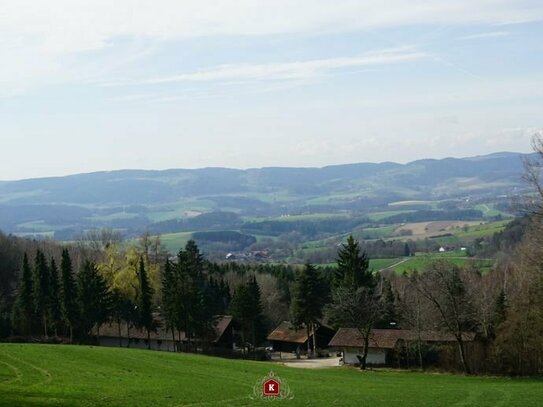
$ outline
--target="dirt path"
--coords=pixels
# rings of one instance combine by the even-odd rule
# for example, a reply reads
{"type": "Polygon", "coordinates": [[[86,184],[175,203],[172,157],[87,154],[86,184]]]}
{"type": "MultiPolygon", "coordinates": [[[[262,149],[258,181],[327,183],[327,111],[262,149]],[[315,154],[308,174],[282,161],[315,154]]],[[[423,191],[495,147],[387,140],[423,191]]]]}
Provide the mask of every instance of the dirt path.
{"type": "Polygon", "coordinates": [[[382,271],[392,269],[404,263],[410,259],[412,257],[406,257],[400,261],[387,267],[380,269],[379,272],[382,271]]]}
{"type": "Polygon", "coordinates": [[[333,358],[329,358],[307,359],[299,359],[301,360],[294,359],[286,361],[281,362],[277,362],[289,367],[314,369],[317,368],[328,368],[340,366],[339,362],[340,358],[338,356],[333,358]]]}

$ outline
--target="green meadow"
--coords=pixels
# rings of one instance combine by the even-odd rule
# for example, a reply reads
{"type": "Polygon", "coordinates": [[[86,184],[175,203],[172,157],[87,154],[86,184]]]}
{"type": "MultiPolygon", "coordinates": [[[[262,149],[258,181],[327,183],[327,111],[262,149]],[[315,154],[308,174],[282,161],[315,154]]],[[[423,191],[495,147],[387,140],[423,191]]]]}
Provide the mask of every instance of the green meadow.
{"type": "Polygon", "coordinates": [[[237,361],[197,355],[115,348],[17,344],[0,344],[0,406],[107,406],[126,407],[223,406],[286,405],[293,406],[363,406],[374,407],[399,405],[403,407],[446,406],[508,406],[531,407],[540,406],[543,399],[543,381],[536,379],[516,379],[378,370],[362,372],[354,368],[342,367],[323,369],[298,369],[265,362],[237,361]],[[271,371],[288,383],[294,399],[272,402],[251,399],[253,386],[271,371]]]}

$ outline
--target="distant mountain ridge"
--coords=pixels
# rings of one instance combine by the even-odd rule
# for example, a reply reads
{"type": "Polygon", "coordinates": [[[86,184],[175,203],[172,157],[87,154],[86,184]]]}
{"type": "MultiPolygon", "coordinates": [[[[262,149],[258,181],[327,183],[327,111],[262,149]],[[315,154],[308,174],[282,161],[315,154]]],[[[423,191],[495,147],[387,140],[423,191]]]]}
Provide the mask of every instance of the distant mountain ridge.
{"type": "Polygon", "coordinates": [[[126,229],[134,228],[140,230],[155,222],[214,211],[230,211],[242,216],[277,216],[285,213],[355,211],[359,212],[386,205],[395,201],[455,199],[462,197],[493,197],[515,194],[526,187],[521,178],[523,171],[522,159],[530,155],[517,153],[501,152],[483,156],[460,158],[424,159],[402,164],[392,162],[334,165],[316,168],[268,167],[243,170],[224,168],[150,170],[123,170],[44,178],[0,182],[0,229],[18,232],[43,230],[82,229],[107,226],[126,229]]]}

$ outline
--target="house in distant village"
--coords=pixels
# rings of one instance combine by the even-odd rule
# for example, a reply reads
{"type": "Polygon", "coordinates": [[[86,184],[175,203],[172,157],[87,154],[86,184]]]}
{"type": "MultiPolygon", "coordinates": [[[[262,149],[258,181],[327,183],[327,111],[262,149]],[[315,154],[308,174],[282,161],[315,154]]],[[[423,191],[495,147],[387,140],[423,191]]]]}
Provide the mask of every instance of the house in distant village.
{"type": "MultiPolygon", "coordinates": [[[[120,324],[112,323],[102,325],[98,333],[98,342],[100,346],[121,347],[126,347],[148,349],[148,338],[146,330],[133,327],[129,329],[126,323],[124,322],[120,324]]],[[[154,350],[171,351],[175,351],[180,346],[189,342],[185,332],[175,332],[175,339],[171,330],[166,330],[165,325],[159,316],[155,315],[155,320],[159,322],[159,327],[150,333],[150,348],[154,350]]],[[[232,316],[216,316],[213,336],[207,340],[212,347],[226,349],[233,349],[234,343],[234,334],[233,329],[232,316]]],[[[204,342],[199,338],[192,338],[191,342],[196,344],[204,342]]]]}
{"type": "MultiPolygon", "coordinates": [[[[388,363],[394,353],[399,351],[400,347],[410,343],[412,344],[418,342],[419,334],[421,341],[425,343],[442,344],[450,344],[456,342],[454,335],[430,331],[423,331],[419,333],[413,330],[387,329],[373,329],[370,334],[367,358],[366,361],[368,365],[384,365],[388,363]]],[[[359,356],[363,355],[364,345],[364,340],[359,330],[355,328],[340,328],[330,342],[328,347],[342,352],[343,356],[343,363],[353,365],[359,364],[359,356]]],[[[473,342],[475,338],[475,333],[465,333],[465,342],[473,342]]]]}
{"type": "MultiPolygon", "coordinates": [[[[267,338],[271,343],[274,351],[283,352],[296,352],[298,348],[302,352],[307,351],[309,340],[312,347],[313,335],[308,335],[305,325],[296,330],[290,321],[284,321],[275,329],[269,334],[267,338]]],[[[322,325],[316,329],[316,336],[317,348],[322,349],[327,348],[330,341],[335,333],[335,329],[322,325]]]]}

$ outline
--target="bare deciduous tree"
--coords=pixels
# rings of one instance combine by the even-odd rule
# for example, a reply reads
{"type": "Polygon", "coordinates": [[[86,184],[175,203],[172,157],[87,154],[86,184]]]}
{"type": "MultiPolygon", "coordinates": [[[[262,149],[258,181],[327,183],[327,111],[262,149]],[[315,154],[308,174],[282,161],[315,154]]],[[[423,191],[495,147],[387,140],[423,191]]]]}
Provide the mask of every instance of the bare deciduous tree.
{"type": "Polygon", "coordinates": [[[438,261],[430,263],[421,273],[414,272],[411,278],[418,292],[432,304],[435,311],[439,317],[440,324],[439,328],[453,335],[457,342],[463,369],[467,374],[471,373],[466,354],[465,337],[466,332],[475,329],[475,324],[473,314],[473,303],[462,279],[461,270],[453,264],[445,261],[438,261]]]}

